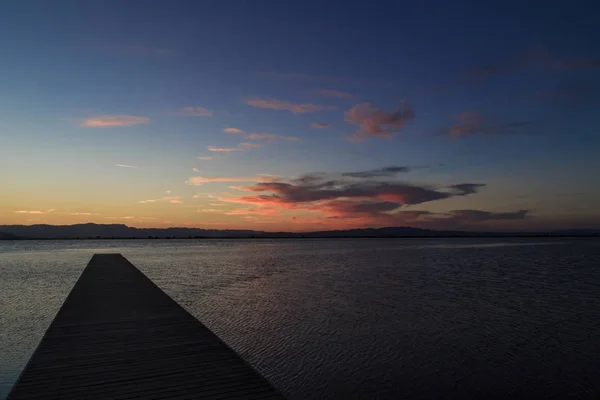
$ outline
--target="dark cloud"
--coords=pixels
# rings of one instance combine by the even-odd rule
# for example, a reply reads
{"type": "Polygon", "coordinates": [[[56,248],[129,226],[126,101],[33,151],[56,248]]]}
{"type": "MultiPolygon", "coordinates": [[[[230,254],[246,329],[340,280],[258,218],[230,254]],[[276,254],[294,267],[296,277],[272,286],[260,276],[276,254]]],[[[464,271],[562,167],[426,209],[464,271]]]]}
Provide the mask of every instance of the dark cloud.
{"type": "Polygon", "coordinates": [[[367,103],[362,103],[354,106],[345,113],[345,120],[349,123],[359,125],[359,130],[350,138],[355,141],[361,141],[369,137],[390,138],[396,133],[400,131],[404,126],[415,118],[415,113],[407,103],[403,104],[399,109],[393,112],[383,111],[374,107],[367,103]]]}
{"type": "Polygon", "coordinates": [[[486,184],[485,184],[463,183],[462,184],[458,184],[449,186],[449,188],[454,189],[458,192],[457,195],[466,195],[476,193],[479,188],[486,186],[486,184]]]}
{"type": "Polygon", "coordinates": [[[453,210],[448,214],[450,219],[454,221],[458,221],[464,223],[493,221],[508,220],[521,220],[526,218],[529,216],[530,210],[520,210],[512,212],[493,212],[467,209],[465,210],[453,210]]]}
{"type": "Polygon", "coordinates": [[[344,173],[340,176],[360,179],[337,179],[328,174],[318,173],[306,175],[287,182],[259,182],[247,187],[237,188],[244,191],[258,193],[255,195],[224,199],[225,201],[272,207],[277,206],[290,209],[305,209],[315,211],[320,210],[327,215],[339,217],[343,215],[349,217],[355,214],[372,217],[390,217],[387,213],[409,205],[415,205],[457,196],[463,196],[475,193],[485,184],[469,183],[462,183],[439,189],[426,186],[390,180],[369,180],[374,177],[392,177],[397,173],[409,171],[408,167],[392,166],[374,170],[344,173]]]}
{"type": "Polygon", "coordinates": [[[386,177],[393,176],[398,173],[410,172],[410,168],[406,166],[392,166],[373,170],[365,171],[351,172],[343,173],[342,176],[348,177],[361,178],[365,178],[386,177]]]}

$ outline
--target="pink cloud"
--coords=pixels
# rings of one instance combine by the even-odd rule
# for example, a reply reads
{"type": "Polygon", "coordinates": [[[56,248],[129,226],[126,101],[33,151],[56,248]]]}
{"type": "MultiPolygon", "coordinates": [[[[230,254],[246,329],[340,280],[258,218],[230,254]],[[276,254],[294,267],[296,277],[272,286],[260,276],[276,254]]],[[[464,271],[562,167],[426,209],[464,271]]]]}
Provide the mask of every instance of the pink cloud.
{"type": "Polygon", "coordinates": [[[317,93],[324,96],[339,98],[353,98],[356,96],[350,93],[336,90],[328,89],[317,89],[316,92],[317,93]]]}
{"type": "Polygon", "coordinates": [[[239,209],[230,211],[225,213],[227,215],[278,215],[283,213],[283,210],[277,208],[265,207],[266,208],[239,209]]]}
{"type": "Polygon", "coordinates": [[[208,117],[213,115],[213,112],[203,107],[199,106],[192,107],[188,106],[189,107],[184,107],[174,114],[176,115],[183,116],[204,117],[208,117]]]}
{"type": "Polygon", "coordinates": [[[315,129],[324,129],[329,127],[329,125],[328,123],[318,122],[313,122],[312,124],[311,122],[311,127],[315,129]]]}
{"type": "Polygon", "coordinates": [[[235,152],[244,151],[244,149],[240,148],[224,148],[212,146],[208,146],[208,150],[214,152],[235,152]]]}
{"type": "Polygon", "coordinates": [[[99,116],[91,117],[86,119],[80,123],[81,127],[95,128],[114,127],[123,127],[136,125],[143,124],[147,124],[150,122],[150,118],[141,116],[123,115],[101,115],[99,116]]]}
{"type": "Polygon", "coordinates": [[[406,103],[396,111],[392,112],[383,111],[373,107],[367,103],[362,103],[354,106],[345,113],[345,121],[359,126],[359,130],[350,138],[355,141],[361,141],[368,137],[391,138],[393,134],[400,131],[404,126],[415,118],[415,114],[411,107],[406,103]]]}
{"type": "Polygon", "coordinates": [[[228,133],[240,134],[242,134],[245,132],[241,130],[236,128],[226,128],[222,131],[228,133]]]}
{"type": "Polygon", "coordinates": [[[337,109],[337,107],[332,106],[309,104],[302,104],[292,103],[275,99],[248,98],[243,101],[247,104],[254,107],[277,110],[286,110],[296,114],[309,113],[320,111],[337,109]]]}

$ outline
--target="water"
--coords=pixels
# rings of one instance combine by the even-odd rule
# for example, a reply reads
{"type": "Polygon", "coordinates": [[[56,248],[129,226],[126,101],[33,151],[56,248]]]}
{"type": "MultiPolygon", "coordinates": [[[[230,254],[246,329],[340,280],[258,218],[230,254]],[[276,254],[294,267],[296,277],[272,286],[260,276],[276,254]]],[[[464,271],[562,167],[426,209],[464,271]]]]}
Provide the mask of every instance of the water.
{"type": "Polygon", "coordinates": [[[405,240],[367,239],[360,240],[60,241],[38,241],[0,242],[0,398],[4,398],[93,252],[120,252],[244,357],[290,399],[366,398],[375,399],[468,398],[600,398],[600,301],[600,241],[589,239],[485,240],[469,239],[405,240]]]}

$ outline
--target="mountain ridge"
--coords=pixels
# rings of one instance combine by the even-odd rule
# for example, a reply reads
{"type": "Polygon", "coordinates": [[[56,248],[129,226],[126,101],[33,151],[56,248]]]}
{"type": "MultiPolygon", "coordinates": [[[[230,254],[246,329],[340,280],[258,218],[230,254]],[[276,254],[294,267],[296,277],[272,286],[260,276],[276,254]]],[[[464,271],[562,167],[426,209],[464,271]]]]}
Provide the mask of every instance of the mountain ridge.
{"type": "Polygon", "coordinates": [[[87,223],[70,225],[50,225],[46,224],[30,225],[0,225],[0,240],[21,239],[140,239],[155,238],[316,238],[349,237],[456,237],[511,237],[522,236],[526,237],[541,236],[600,236],[600,229],[558,230],[543,232],[507,232],[444,230],[438,230],[408,227],[361,228],[342,230],[333,230],[302,232],[271,232],[252,230],[190,228],[186,227],[152,228],[140,228],[130,227],[124,224],[103,224],[87,223]]]}

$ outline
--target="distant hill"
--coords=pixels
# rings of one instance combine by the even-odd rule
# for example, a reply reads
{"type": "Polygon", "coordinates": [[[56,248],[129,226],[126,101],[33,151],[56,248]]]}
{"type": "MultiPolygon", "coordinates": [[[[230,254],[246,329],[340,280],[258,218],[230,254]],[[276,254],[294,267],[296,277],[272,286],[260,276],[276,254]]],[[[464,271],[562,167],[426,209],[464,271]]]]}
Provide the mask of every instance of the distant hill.
{"type": "Polygon", "coordinates": [[[164,228],[139,228],[131,227],[121,224],[89,224],[82,224],[58,226],[54,225],[0,225],[0,239],[72,239],[113,238],[117,239],[130,238],[271,238],[323,238],[346,237],[488,237],[535,236],[600,236],[600,230],[566,230],[550,232],[527,233],[519,232],[513,233],[434,230],[408,227],[391,227],[305,232],[301,233],[293,232],[269,232],[249,230],[223,230],[180,227],[164,228]]]}
{"type": "Polygon", "coordinates": [[[19,239],[19,237],[13,234],[12,234],[5,232],[1,232],[0,230],[0,240],[14,240],[19,239]]]}

